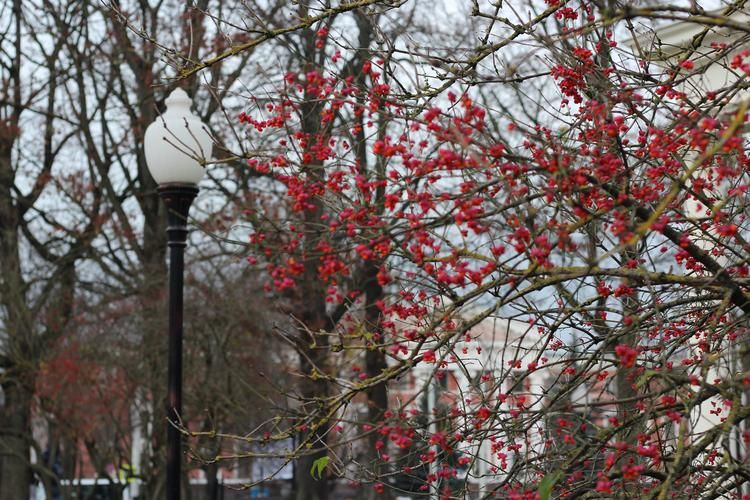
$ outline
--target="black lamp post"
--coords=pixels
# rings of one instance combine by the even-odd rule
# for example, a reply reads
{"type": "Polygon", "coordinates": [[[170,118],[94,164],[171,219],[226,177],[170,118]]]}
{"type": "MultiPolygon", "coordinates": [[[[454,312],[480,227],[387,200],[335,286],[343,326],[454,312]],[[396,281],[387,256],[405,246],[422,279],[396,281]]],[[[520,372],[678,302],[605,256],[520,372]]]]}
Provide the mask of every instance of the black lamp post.
{"type": "Polygon", "coordinates": [[[167,111],[147,128],[144,139],[144,149],[147,163],[152,176],[159,185],[158,191],[167,209],[167,230],[169,254],[169,316],[167,424],[167,461],[166,500],[180,500],[180,494],[182,454],[181,450],[182,402],[182,355],[183,319],[184,251],[188,235],[187,218],[190,207],[199,190],[197,184],[204,174],[203,162],[210,152],[211,138],[204,125],[190,111],[191,100],[183,90],[175,89],[166,100],[167,111]]]}

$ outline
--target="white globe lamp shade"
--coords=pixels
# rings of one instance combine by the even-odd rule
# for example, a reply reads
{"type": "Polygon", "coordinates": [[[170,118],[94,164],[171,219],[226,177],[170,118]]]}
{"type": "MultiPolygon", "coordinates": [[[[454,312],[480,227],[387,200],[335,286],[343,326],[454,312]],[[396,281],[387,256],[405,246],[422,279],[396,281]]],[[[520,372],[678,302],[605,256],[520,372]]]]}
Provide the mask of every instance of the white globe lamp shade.
{"type": "Polygon", "coordinates": [[[205,172],[205,162],[210,159],[212,140],[206,126],[190,110],[192,102],[184,90],[177,88],[165,99],[166,111],[147,127],[144,139],[144,148],[146,163],[153,178],[159,184],[198,184],[205,172]]]}

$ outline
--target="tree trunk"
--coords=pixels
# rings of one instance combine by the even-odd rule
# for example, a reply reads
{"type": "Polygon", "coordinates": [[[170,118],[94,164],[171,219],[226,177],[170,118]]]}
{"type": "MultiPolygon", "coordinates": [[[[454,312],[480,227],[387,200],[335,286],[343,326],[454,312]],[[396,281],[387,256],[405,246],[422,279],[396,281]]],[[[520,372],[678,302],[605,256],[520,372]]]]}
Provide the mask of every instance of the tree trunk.
{"type": "MultiPolygon", "coordinates": [[[[615,376],[616,396],[618,400],[617,415],[621,425],[640,414],[636,406],[637,402],[638,391],[635,385],[638,377],[637,368],[637,363],[632,367],[619,366],[615,376]]],[[[620,433],[620,440],[625,442],[634,447],[638,444],[637,439],[643,425],[642,421],[636,424],[626,426],[625,430],[620,433]]],[[[625,296],[622,301],[623,307],[622,312],[623,316],[635,319],[637,317],[640,304],[637,295],[632,296],[625,296]]],[[[638,348],[639,343],[638,330],[635,326],[630,331],[621,337],[618,342],[634,349],[638,348]]],[[[621,259],[625,262],[639,259],[639,252],[634,248],[630,248],[622,252],[621,259]]],[[[623,280],[623,284],[627,286],[632,284],[627,280],[623,280]]]]}
{"type": "MultiPolygon", "coordinates": [[[[328,429],[328,422],[320,422],[318,426],[299,433],[298,442],[306,441],[312,446],[308,455],[306,447],[302,447],[302,456],[297,460],[294,477],[294,499],[299,500],[327,500],[330,494],[326,469],[318,476],[314,477],[311,473],[315,461],[327,456],[328,452],[326,444],[328,429]]],[[[326,345],[316,347],[312,342],[308,346],[300,355],[300,369],[308,378],[303,379],[299,388],[304,401],[301,411],[301,415],[320,415],[321,403],[328,393],[328,381],[324,378],[310,377],[314,370],[325,372],[327,364],[328,351],[326,345]]],[[[323,341],[328,340],[323,336],[313,335],[323,341]]],[[[317,423],[318,418],[312,420],[317,423]]]]}
{"type": "Polygon", "coordinates": [[[214,462],[207,464],[204,468],[207,484],[206,482],[205,497],[208,500],[219,500],[219,483],[217,475],[218,469],[217,463],[214,462]]]}
{"type": "Polygon", "coordinates": [[[0,410],[0,500],[25,500],[29,498],[32,475],[30,465],[30,447],[29,439],[31,434],[30,413],[32,397],[28,390],[16,380],[3,385],[4,403],[0,410]]]}
{"type": "MultiPolygon", "coordinates": [[[[388,367],[383,349],[384,342],[381,321],[381,313],[376,304],[377,301],[383,298],[383,289],[377,280],[379,265],[373,262],[368,262],[365,272],[365,277],[364,289],[366,301],[365,312],[365,326],[368,332],[373,334],[373,339],[365,354],[365,364],[368,378],[379,376],[388,367]]],[[[382,475],[388,472],[386,465],[382,460],[380,455],[387,452],[387,442],[379,433],[370,433],[367,444],[365,464],[369,467],[375,481],[380,483],[382,475]],[[378,440],[383,440],[385,445],[380,451],[375,447],[378,440]]],[[[369,423],[374,426],[378,425],[388,407],[387,386],[386,382],[381,382],[367,389],[368,415],[369,423]]],[[[387,488],[383,493],[377,493],[374,488],[366,488],[363,492],[363,497],[368,500],[378,500],[390,498],[390,492],[387,488]]]]}
{"type": "MultiPolygon", "coordinates": [[[[294,482],[296,500],[327,500],[329,496],[328,474],[325,470],[320,477],[313,478],[311,471],[315,461],[327,456],[327,439],[328,423],[317,418],[323,408],[323,402],[330,392],[327,378],[315,376],[315,371],[326,376],[328,372],[328,339],[325,332],[332,327],[326,309],[326,285],[320,280],[318,269],[320,262],[316,248],[323,233],[320,228],[321,214],[325,213],[322,199],[312,200],[314,207],[305,211],[303,224],[305,237],[303,242],[304,274],[300,289],[299,303],[303,328],[299,329],[300,370],[304,377],[299,388],[303,401],[300,413],[305,416],[315,415],[313,427],[299,433],[298,438],[310,445],[310,449],[303,447],[302,454],[296,463],[294,482]]],[[[317,95],[305,94],[305,100],[300,107],[303,131],[313,139],[305,151],[309,153],[317,134],[321,133],[321,114],[323,103],[319,101],[317,95]]],[[[303,52],[306,56],[304,63],[305,71],[317,70],[315,40],[315,32],[311,29],[301,30],[303,52]]],[[[302,174],[308,183],[322,182],[325,178],[325,166],[313,160],[302,167],[302,174]]],[[[309,1],[299,2],[298,13],[303,16],[309,15],[309,1]]]]}

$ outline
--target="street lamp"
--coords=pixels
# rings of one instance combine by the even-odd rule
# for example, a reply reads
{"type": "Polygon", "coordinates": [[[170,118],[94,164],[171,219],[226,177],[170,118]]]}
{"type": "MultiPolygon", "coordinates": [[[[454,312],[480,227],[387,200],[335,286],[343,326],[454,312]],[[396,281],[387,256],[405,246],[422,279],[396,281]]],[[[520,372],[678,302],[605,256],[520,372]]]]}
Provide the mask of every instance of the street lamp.
{"type": "Polygon", "coordinates": [[[166,500],[180,500],[181,437],[179,429],[182,401],[182,358],[184,250],[188,233],[187,220],[189,209],[198,191],[197,184],[203,176],[205,159],[210,156],[212,141],[205,125],[190,110],[192,102],[184,90],[178,88],[172,92],[166,100],[166,111],[147,128],[144,139],[144,150],[147,165],[152,176],[159,185],[158,192],[167,209],[167,230],[169,254],[169,317],[167,433],[167,465],[166,500]]]}

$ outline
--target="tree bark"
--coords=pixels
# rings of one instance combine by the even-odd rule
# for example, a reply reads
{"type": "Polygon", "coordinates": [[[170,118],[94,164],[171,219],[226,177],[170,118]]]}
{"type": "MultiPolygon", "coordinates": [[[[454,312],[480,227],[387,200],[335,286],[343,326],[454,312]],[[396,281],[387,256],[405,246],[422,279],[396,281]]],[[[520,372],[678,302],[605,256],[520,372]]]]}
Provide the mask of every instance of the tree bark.
{"type": "Polygon", "coordinates": [[[32,395],[29,390],[17,380],[12,380],[8,383],[2,385],[4,400],[0,413],[0,477],[0,500],[25,500],[29,498],[31,481],[30,454],[30,440],[31,432],[30,419],[32,395]]]}
{"type": "MultiPolygon", "coordinates": [[[[365,272],[366,280],[364,287],[366,304],[365,313],[365,325],[368,332],[373,334],[373,339],[365,354],[365,364],[368,378],[375,377],[381,374],[387,367],[387,363],[383,348],[384,341],[381,320],[381,313],[376,304],[377,301],[383,298],[383,289],[377,279],[379,265],[373,262],[368,262],[365,272]]],[[[388,409],[387,382],[381,382],[367,389],[368,417],[371,425],[376,426],[383,418],[384,412],[388,409]]],[[[368,439],[365,462],[370,468],[376,482],[380,482],[380,477],[387,472],[386,463],[382,461],[380,454],[387,453],[387,440],[383,440],[385,446],[379,451],[376,447],[376,441],[383,439],[379,433],[370,433],[368,439]]],[[[386,489],[383,493],[377,493],[374,488],[368,488],[363,491],[365,499],[370,500],[391,498],[390,490],[386,489]]]]}
{"type": "MultiPolygon", "coordinates": [[[[640,412],[637,407],[638,391],[636,387],[637,373],[637,363],[633,366],[619,366],[615,375],[616,398],[618,399],[617,408],[617,416],[621,425],[625,422],[638,416],[640,412]]],[[[623,317],[637,318],[640,305],[638,296],[623,296],[622,305],[622,311],[623,317]]],[[[639,433],[644,424],[640,422],[634,425],[627,426],[620,434],[620,439],[632,446],[636,446],[639,433]]],[[[624,344],[633,349],[637,349],[641,340],[638,336],[639,330],[635,327],[619,339],[618,343],[624,344]]],[[[637,249],[632,247],[624,250],[621,254],[622,262],[637,261],[640,255],[637,249]]],[[[631,282],[623,279],[623,285],[630,286],[631,282]]],[[[635,460],[639,458],[634,455],[635,460]]]]}
{"type": "MultiPolygon", "coordinates": [[[[312,452],[303,454],[297,461],[295,468],[294,483],[294,500],[328,500],[330,491],[327,471],[323,471],[320,478],[314,477],[311,473],[315,461],[327,456],[326,438],[328,423],[322,423],[315,428],[299,433],[298,440],[307,440],[312,446],[312,452]]],[[[306,400],[311,401],[310,408],[305,413],[316,411],[315,401],[327,393],[328,387],[327,381],[321,379],[317,380],[306,379],[301,386],[301,394],[306,400]]],[[[300,366],[304,373],[310,373],[314,362],[318,371],[321,364],[326,362],[327,354],[322,350],[316,354],[312,353],[312,363],[303,356],[300,366]]]]}

